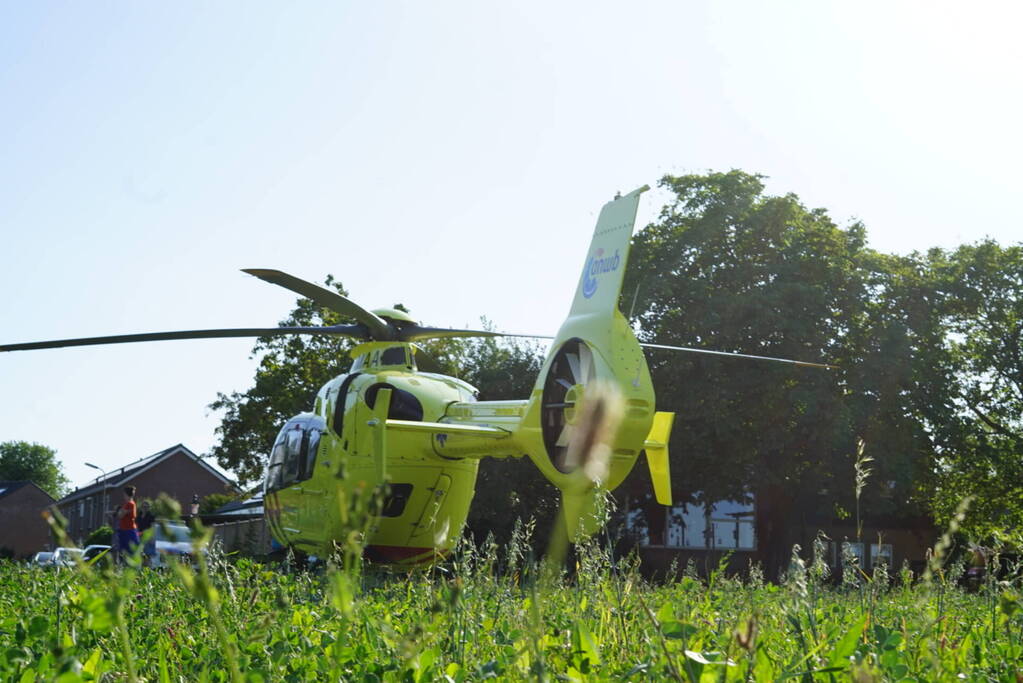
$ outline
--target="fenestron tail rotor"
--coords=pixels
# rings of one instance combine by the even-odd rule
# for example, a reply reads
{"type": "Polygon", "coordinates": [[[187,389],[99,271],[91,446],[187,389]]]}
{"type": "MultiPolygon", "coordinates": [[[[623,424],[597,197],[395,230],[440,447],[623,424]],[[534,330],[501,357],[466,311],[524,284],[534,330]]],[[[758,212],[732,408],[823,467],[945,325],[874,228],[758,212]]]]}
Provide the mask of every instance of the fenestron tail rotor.
{"type": "Polygon", "coordinates": [[[576,422],[587,385],[591,384],[596,378],[596,368],[592,352],[581,339],[570,339],[559,348],[551,362],[544,384],[541,402],[541,419],[544,443],[553,464],[560,472],[568,473],[573,471],[579,464],[568,460],[568,447],[574,435],[576,422]]]}

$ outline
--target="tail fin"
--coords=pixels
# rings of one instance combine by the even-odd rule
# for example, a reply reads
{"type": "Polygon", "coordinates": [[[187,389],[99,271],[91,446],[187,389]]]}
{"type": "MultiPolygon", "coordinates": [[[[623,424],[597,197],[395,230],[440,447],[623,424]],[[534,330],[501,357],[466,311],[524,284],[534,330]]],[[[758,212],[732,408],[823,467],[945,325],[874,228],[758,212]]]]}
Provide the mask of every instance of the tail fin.
{"type": "Polygon", "coordinates": [[[605,315],[617,310],[617,304],[623,282],[639,200],[642,193],[650,189],[648,185],[606,203],[602,209],[591,242],[570,311],[568,321],[581,316],[594,315],[605,315]]]}
{"type": "MultiPolygon", "coordinates": [[[[518,436],[529,456],[549,480],[564,491],[579,491],[579,463],[567,461],[568,447],[573,439],[577,419],[588,388],[592,391],[595,382],[602,383],[622,398],[624,411],[620,425],[611,443],[607,479],[600,484],[611,490],[621,483],[644,448],[654,420],[654,392],[644,354],[627,321],[618,309],[618,301],[626,268],[640,195],[649,188],[643,187],[608,203],[601,210],[569,313],[556,336],[533,391],[518,436]]],[[[577,520],[566,519],[570,536],[575,537],[580,528],[577,520]]],[[[578,501],[572,508],[593,507],[578,501]]]]}

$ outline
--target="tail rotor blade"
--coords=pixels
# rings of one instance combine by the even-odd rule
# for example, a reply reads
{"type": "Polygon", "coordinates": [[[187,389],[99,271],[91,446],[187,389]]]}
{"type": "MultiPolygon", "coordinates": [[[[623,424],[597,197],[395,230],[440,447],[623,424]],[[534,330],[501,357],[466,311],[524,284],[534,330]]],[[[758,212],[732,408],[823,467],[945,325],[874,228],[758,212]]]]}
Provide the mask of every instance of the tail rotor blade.
{"type": "Polygon", "coordinates": [[[579,354],[581,369],[580,383],[587,383],[595,379],[596,371],[593,359],[593,354],[590,348],[585,345],[581,345],[579,354]]]}
{"type": "MultiPolygon", "coordinates": [[[[586,378],[582,370],[579,356],[583,353],[580,351],[579,355],[572,353],[568,353],[565,357],[570,367],[572,378],[576,384],[581,384],[585,382],[586,378]]],[[[571,385],[566,388],[571,388],[571,385]]]]}

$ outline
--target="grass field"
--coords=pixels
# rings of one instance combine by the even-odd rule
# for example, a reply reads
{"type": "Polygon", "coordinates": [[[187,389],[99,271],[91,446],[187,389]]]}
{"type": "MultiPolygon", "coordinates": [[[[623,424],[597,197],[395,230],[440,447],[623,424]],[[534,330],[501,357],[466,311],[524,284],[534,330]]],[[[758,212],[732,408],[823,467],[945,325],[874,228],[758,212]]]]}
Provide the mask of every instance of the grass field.
{"type": "Polygon", "coordinates": [[[683,569],[674,580],[656,585],[643,581],[633,563],[615,561],[596,544],[579,551],[571,578],[545,571],[524,558],[516,541],[506,548],[464,548],[452,565],[411,575],[371,574],[350,561],[348,571],[327,566],[317,571],[289,571],[287,566],[212,556],[197,569],[97,571],[91,568],[48,570],[0,563],[0,680],[294,681],[637,680],[733,681],[742,680],[935,680],[1023,681],[1023,616],[1019,574],[1002,581],[991,579],[975,594],[966,594],[940,570],[912,581],[880,572],[869,578],[849,571],[844,582],[833,586],[824,567],[795,560],[782,585],[765,584],[755,570],[742,582],[716,573],[701,581],[683,569]]]}

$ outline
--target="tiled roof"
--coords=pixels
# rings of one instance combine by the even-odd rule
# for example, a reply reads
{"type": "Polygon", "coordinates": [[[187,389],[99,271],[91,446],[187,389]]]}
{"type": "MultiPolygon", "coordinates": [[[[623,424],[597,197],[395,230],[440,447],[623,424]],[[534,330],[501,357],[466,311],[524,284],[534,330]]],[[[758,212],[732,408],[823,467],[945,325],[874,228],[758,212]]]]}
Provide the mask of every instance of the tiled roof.
{"type": "Polygon", "coordinates": [[[19,481],[0,481],[0,499],[1,499],[9,495],[26,486],[34,486],[53,500],[51,496],[29,480],[21,480],[19,481]]]}
{"type": "Polygon", "coordinates": [[[93,484],[75,490],[60,500],[57,504],[63,504],[109,488],[116,488],[128,482],[143,471],[155,465],[163,459],[179,451],[190,457],[217,477],[226,484],[235,485],[229,479],[206,463],[198,456],[182,444],[177,444],[171,447],[131,463],[97,478],[93,484]]]}
{"type": "Polygon", "coordinates": [[[263,514],[263,499],[261,494],[243,501],[235,501],[228,503],[214,511],[209,515],[213,517],[232,516],[257,516],[263,514]]]}
{"type": "Polygon", "coordinates": [[[14,492],[30,482],[26,480],[24,481],[0,481],[0,499],[14,492]]]}

